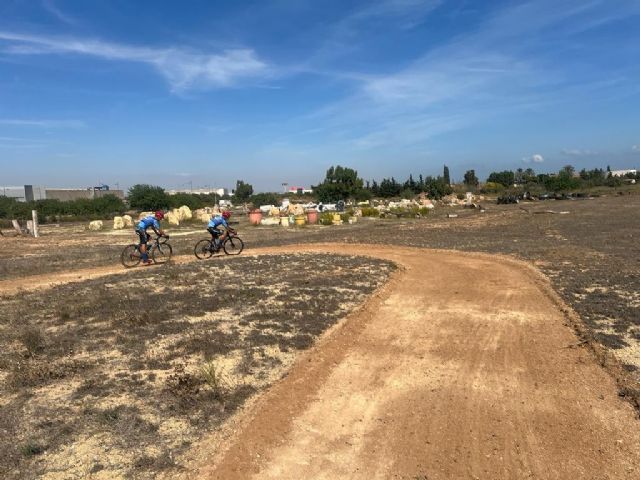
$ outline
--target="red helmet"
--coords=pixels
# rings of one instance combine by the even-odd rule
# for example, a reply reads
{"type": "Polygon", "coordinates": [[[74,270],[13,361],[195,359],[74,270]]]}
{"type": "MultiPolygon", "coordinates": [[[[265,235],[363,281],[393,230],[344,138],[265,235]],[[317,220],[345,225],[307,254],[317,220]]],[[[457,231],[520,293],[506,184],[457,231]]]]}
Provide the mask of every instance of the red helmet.
{"type": "Polygon", "coordinates": [[[155,218],[159,220],[162,220],[164,217],[164,212],[162,211],[156,211],[155,214],[155,218]]]}
{"type": "Polygon", "coordinates": [[[222,213],[222,217],[225,219],[227,219],[231,216],[231,212],[227,211],[225,211],[222,213]]]}

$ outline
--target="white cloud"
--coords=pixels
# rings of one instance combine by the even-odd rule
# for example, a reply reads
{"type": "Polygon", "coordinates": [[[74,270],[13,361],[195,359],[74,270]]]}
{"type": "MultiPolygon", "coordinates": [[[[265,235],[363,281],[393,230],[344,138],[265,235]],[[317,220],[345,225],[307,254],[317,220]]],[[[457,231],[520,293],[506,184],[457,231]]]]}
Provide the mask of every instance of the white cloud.
{"type": "Polygon", "coordinates": [[[525,157],[522,159],[523,163],[542,163],[544,162],[544,158],[542,155],[538,154],[534,154],[529,157],[525,157]]]}
{"type": "Polygon", "coordinates": [[[632,147],[632,151],[636,152],[640,152],[640,145],[633,145],[632,147]]]}
{"type": "Polygon", "coordinates": [[[49,54],[72,54],[94,56],[109,60],[137,62],[152,66],[167,79],[173,91],[179,92],[197,88],[227,87],[234,85],[239,79],[259,76],[266,76],[268,69],[266,64],[258,58],[252,49],[228,49],[216,54],[207,54],[179,48],[155,48],[134,46],[93,40],[31,35],[0,31],[0,41],[10,44],[3,49],[5,53],[20,55],[49,54]]]}

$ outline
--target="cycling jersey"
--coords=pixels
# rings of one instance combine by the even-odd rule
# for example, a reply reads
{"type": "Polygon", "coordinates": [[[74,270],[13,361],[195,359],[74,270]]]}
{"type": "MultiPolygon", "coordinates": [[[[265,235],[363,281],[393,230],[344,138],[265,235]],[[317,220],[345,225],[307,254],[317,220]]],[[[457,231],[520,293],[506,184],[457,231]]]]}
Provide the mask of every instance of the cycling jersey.
{"type": "Polygon", "coordinates": [[[230,228],[226,220],[221,216],[216,216],[210,220],[208,224],[208,228],[217,228],[220,226],[222,226],[226,228],[230,228]]]}
{"type": "Polygon", "coordinates": [[[140,220],[140,221],[137,225],[137,230],[140,230],[145,231],[150,228],[152,228],[155,230],[160,230],[160,225],[158,221],[155,217],[156,216],[148,216],[140,220]]]}

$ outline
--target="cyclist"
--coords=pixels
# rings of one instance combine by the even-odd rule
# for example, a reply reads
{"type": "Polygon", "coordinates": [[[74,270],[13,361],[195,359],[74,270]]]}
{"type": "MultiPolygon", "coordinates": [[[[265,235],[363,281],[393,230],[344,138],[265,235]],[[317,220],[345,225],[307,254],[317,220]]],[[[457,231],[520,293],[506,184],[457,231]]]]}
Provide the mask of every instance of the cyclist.
{"type": "Polygon", "coordinates": [[[143,265],[151,265],[153,262],[148,258],[147,247],[147,243],[150,237],[147,231],[151,227],[155,234],[161,236],[165,235],[164,231],[161,229],[159,221],[164,218],[164,213],[161,211],[156,211],[154,215],[150,215],[140,220],[136,227],[136,233],[138,234],[140,242],[139,246],[142,258],[143,265]]]}
{"type": "Polygon", "coordinates": [[[207,231],[212,235],[212,242],[215,246],[216,250],[218,250],[227,236],[230,231],[233,232],[227,221],[231,217],[231,212],[227,211],[223,211],[221,215],[213,215],[210,220],[207,227],[207,231]],[[218,227],[222,226],[224,228],[224,232],[220,231],[218,227]]]}

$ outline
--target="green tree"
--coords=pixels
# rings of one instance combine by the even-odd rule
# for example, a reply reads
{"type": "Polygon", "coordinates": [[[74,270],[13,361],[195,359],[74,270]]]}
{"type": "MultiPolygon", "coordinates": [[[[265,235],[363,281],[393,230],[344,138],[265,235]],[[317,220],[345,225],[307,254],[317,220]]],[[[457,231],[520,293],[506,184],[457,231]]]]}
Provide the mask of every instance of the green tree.
{"type": "Polygon", "coordinates": [[[464,177],[464,184],[468,186],[469,187],[477,187],[479,183],[479,181],[475,173],[475,170],[472,169],[465,172],[464,177]]]}
{"type": "Polygon", "coordinates": [[[170,203],[170,207],[174,208],[178,208],[182,206],[188,206],[192,210],[198,209],[204,207],[206,203],[204,197],[198,194],[181,192],[175,194],[168,197],[170,203]]]}
{"type": "Polygon", "coordinates": [[[253,193],[253,189],[252,185],[241,180],[237,180],[236,185],[234,192],[234,199],[240,203],[247,202],[253,193]]]}
{"type": "Polygon", "coordinates": [[[358,178],[357,171],[346,167],[337,166],[331,167],[327,170],[325,178],[323,182],[315,187],[313,187],[319,201],[324,202],[331,202],[353,198],[363,190],[364,183],[362,179],[358,178]]]}
{"type": "Polygon", "coordinates": [[[449,167],[445,165],[444,164],[443,175],[443,179],[446,184],[449,185],[451,184],[450,178],[449,167]]]}
{"type": "Polygon", "coordinates": [[[146,184],[136,184],[129,189],[128,194],[128,198],[129,204],[132,208],[137,209],[150,211],[152,210],[167,209],[170,203],[168,196],[163,188],[146,184]]]}
{"type": "Polygon", "coordinates": [[[250,201],[253,205],[253,206],[257,208],[263,205],[272,205],[277,206],[281,203],[278,194],[269,192],[267,193],[261,193],[255,194],[250,197],[250,201]]]}
{"type": "Polygon", "coordinates": [[[510,187],[514,184],[515,180],[515,175],[513,171],[506,170],[501,172],[492,172],[487,179],[487,182],[496,183],[503,185],[505,187],[510,187]]]}

